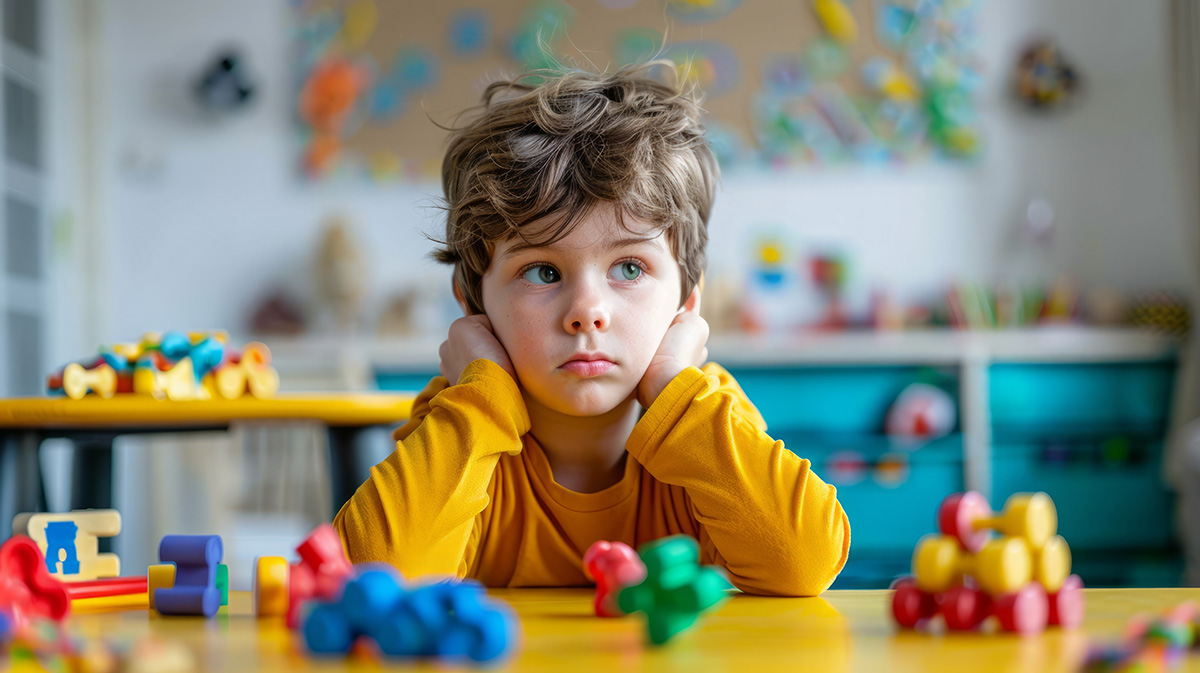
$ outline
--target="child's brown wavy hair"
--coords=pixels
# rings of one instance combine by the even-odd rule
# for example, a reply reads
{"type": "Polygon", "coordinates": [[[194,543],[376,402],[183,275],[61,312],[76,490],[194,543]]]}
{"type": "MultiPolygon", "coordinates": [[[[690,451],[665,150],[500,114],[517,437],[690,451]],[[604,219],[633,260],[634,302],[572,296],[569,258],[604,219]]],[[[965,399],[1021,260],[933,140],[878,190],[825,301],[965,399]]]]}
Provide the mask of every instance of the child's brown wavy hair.
{"type": "Polygon", "coordinates": [[[433,256],[437,261],[454,265],[454,279],[472,313],[483,313],[481,282],[498,243],[518,236],[531,245],[548,245],[564,237],[599,204],[615,203],[622,227],[628,214],[666,232],[682,277],[681,305],[705,271],[706,229],[720,172],[700,122],[700,101],[694,87],[687,89],[651,78],[649,70],[664,65],[674,74],[674,63],[657,60],[602,74],[579,70],[539,71],[487,86],[478,116],[466,125],[452,130],[441,173],[447,216],[445,238],[433,256]],[[524,80],[532,76],[543,78],[537,85],[524,80]],[[524,228],[532,222],[540,222],[535,231],[524,228]]]}

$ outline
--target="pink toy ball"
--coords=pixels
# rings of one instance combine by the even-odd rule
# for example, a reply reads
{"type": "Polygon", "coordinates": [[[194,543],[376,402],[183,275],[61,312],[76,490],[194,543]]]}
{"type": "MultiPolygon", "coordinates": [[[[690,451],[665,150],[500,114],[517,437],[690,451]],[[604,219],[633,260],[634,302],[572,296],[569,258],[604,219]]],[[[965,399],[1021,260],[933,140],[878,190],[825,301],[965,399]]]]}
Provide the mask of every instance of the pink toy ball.
{"type": "Polygon", "coordinates": [[[933,385],[922,383],[913,383],[903,390],[893,404],[887,415],[885,427],[887,433],[895,437],[918,439],[933,439],[947,435],[954,430],[956,419],[956,406],[950,395],[945,391],[933,385]]]}

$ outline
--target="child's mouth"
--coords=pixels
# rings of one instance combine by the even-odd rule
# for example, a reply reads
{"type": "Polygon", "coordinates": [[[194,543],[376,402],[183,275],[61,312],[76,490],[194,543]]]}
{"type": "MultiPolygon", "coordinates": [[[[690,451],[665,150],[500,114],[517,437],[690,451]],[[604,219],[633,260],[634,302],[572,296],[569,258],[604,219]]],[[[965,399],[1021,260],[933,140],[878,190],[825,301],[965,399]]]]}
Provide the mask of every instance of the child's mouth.
{"type": "Polygon", "coordinates": [[[582,377],[587,378],[598,376],[603,374],[617,365],[613,362],[608,360],[572,360],[563,364],[560,368],[582,377]]]}

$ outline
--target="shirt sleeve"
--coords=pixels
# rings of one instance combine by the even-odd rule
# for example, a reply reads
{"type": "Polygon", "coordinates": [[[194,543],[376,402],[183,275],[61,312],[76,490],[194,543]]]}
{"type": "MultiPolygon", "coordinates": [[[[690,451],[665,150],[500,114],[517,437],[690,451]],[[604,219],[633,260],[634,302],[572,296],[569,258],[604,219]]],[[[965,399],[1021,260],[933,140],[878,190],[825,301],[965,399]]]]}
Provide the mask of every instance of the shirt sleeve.
{"type": "Polygon", "coordinates": [[[478,541],[477,518],[489,503],[488,487],[502,453],[518,454],[531,424],[519,388],[510,375],[493,362],[481,359],[468,364],[457,385],[445,387],[430,398],[425,409],[420,398],[414,405],[414,418],[397,432],[397,449],[385,460],[371,468],[369,476],[333,520],[349,559],[354,563],[385,562],[393,564],[408,578],[430,575],[463,575],[472,559],[471,541],[478,541]]]}
{"type": "Polygon", "coordinates": [[[690,366],[674,378],[640,419],[627,444],[628,451],[659,481],[685,489],[698,525],[702,556],[725,568],[733,584],[745,592],[770,595],[811,596],[826,590],[847,562],[851,527],[833,488],[811,471],[811,464],[766,434],[763,419],[728,373],[717,365],[709,364],[705,372],[690,366]]]}

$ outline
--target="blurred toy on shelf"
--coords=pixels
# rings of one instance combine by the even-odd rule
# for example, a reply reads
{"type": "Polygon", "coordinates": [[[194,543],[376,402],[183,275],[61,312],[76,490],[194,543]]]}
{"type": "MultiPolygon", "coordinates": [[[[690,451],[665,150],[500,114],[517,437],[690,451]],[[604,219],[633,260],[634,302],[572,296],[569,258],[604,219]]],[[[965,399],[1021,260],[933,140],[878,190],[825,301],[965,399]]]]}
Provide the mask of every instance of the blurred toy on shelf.
{"type": "Polygon", "coordinates": [[[363,327],[363,313],[369,284],[365,256],[352,234],[348,220],[341,217],[331,217],[325,223],[317,251],[316,275],[318,292],[323,311],[330,314],[338,331],[352,332],[363,327]]]}
{"type": "Polygon", "coordinates": [[[811,279],[824,304],[822,317],[818,319],[816,327],[820,329],[845,329],[848,325],[848,319],[843,302],[843,294],[846,286],[847,264],[844,256],[832,254],[820,254],[812,256],[808,261],[811,279]]]}
{"type": "Polygon", "coordinates": [[[955,404],[950,394],[941,388],[927,383],[918,382],[908,385],[894,401],[888,412],[885,422],[886,432],[893,437],[924,440],[946,436],[955,428],[957,413],[955,404]]]}
{"type": "Polygon", "coordinates": [[[263,344],[253,341],[240,350],[229,348],[227,332],[173,332],[147,333],[138,343],[120,343],[101,348],[97,359],[70,364],[47,377],[47,389],[50,394],[64,394],[73,399],[81,399],[91,394],[108,399],[119,393],[151,396],[156,399],[182,400],[235,399],[247,393],[259,399],[274,396],[280,385],[278,373],[270,364],[270,350],[263,344]]]}
{"type": "Polygon", "coordinates": [[[252,313],[249,326],[252,333],[260,335],[278,335],[294,336],[306,333],[308,326],[302,307],[288,292],[282,289],[276,289],[267,295],[255,308],[252,313]]]}
{"type": "Polygon", "coordinates": [[[1042,632],[1048,624],[1074,628],[1082,623],[1085,608],[1082,579],[1071,573],[1071,555],[1066,541],[1057,534],[1057,513],[1052,500],[1044,493],[1018,493],[1010,497],[1001,513],[993,513],[981,493],[970,491],[949,495],[940,506],[937,517],[939,533],[925,536],[918,544],[912,560],[913,575],[901,578],[893,584],[892,611],[894,621],[903,628],[913,628],[941,614],[948,630],[974,630],[992,615],[997,618],[1001,630],[1026,634],[1042,632]],[[991,537],[994,530],[1001,537],[991,537]]]}
{"type": "Polygon", "coordinates": [[[1160,290],[1140,294],[1132,300],[1128,320],[1133,325],[1172,335],[1186,335],[1190,330],[1190,309],[1188,303],[1182,296],[1168,290],[1160,290]]]}

